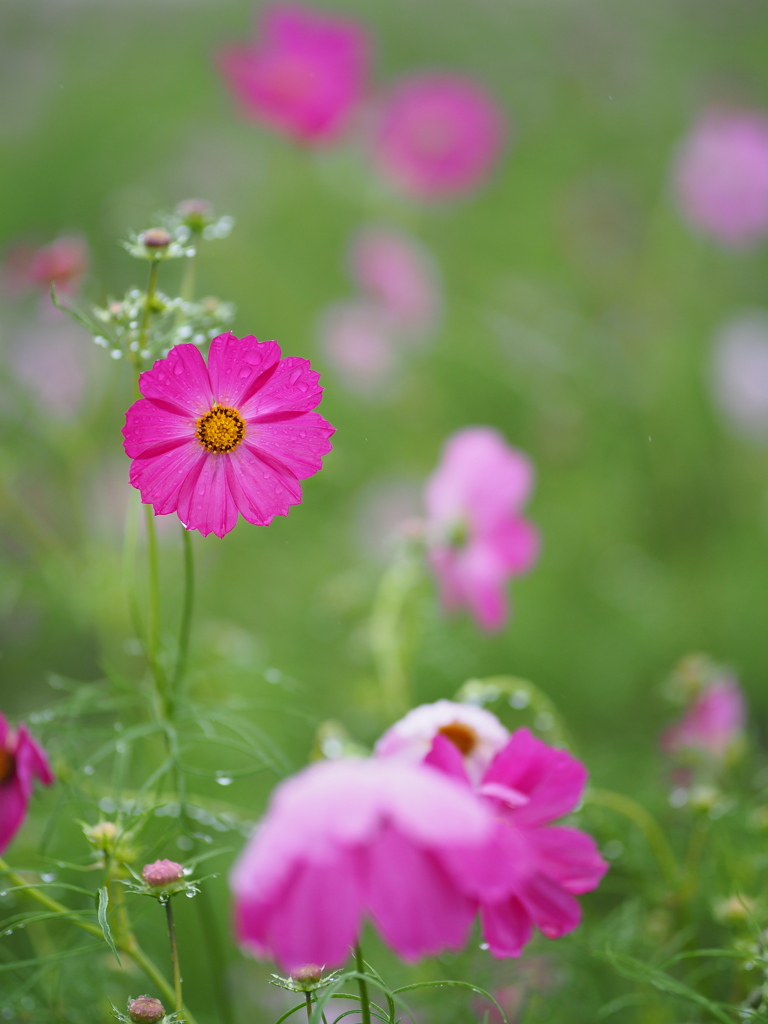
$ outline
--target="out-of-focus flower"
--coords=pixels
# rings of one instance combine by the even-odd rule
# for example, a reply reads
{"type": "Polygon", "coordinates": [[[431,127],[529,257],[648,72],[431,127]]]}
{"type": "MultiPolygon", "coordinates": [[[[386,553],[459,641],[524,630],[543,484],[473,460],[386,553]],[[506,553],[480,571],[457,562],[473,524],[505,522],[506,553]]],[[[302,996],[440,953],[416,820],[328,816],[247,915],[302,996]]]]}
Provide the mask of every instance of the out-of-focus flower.
{"type": "Polygon", "coordinates": [[[532,488],[533,468],[526,456],[508,445],[500,433],[488,427],[470,427],[457,432],[445,443],[440,464],[426,483],[425,501],[428,523],[429,560],[438,582],[444,608],[449,612],[466,606],[483,630],[492,631],[502,628],[507,618],[506,584],[508,579],[531,568],[538,554],[539,542],[536,528],[519,514],[532,488]]]}
{"type": "Polygon", "coordinates": [[[676,756],[697,755],[720,761],[737,748],[743,739],[746,714],[743,692],[734,678],[725,677],[706,686],[694,697],[682,719],[667,728],[662,735],[660,745],[665,753],[676,756]]]}
{"type": "Polygon", "coordinates": [[[272,957],[289,973],[309,962],[332,968],[343,964],[357,939],[364,915],[370,917],[387,943],[406,961],[463,946],[477,904],[457,884],[488,857],[487,841],[496,832],[490,813],[468,790],[428,769],[387,759],[325,761],[312,766],[277,787],[265,817],[235,866],[231,876],[238,940],[259,956],[272,957]]]}
{"type": "Polygon", "coordinates": [[[45,752],[31,737],[25,724],[21,724],[14,733],[4,716],[0,712],[0,854],[3,853],[23,823],[32,793],[35,777],[44,785],[50,785],[55,780],[45,752]]]}
{"type": "Polygon", "coordinates": [[[753,110],[733,110],[715,107],[703,113],[679,148],[673,168],[674,186],[678,203],[684,215],[694,227],[730,246],[743,246],[758,240],[768,233],[768,118],[761,112],[753,110]]]}
{"type": "Polygon", "coordinates": [[[319,342],[324,355],[350,391],[368,395],[385,389],[391,384],[399,359],[396,337],[391,320],[379,307],[368,302],[353,301],[336,303],[324,310],[319,322],[319,342]]]}
{"type": "MultiPolygon", "coordinates": [[[[573,828],[549,824],[574,810],[581,797],[588,776],[583,765],[564,750],[556,750],[534,737],[526,728],[515,732],[484,774],[476,793],[493,812],[496,823],[497,852],[493,864],[485,864],[486,874],[465,881],[477,889],[484,937],[494,957],[518,957],[536,927],[548,938],[557,938],[576,929],[582,914],[576,896],[595,889],[608,868],[590,835],[573,828]]],[[[460,749],[447,735],[437,734],[425,762],[470,786],[460,749]]]]}
{"type": "Polygon", "coordinates": [[[399,83],[385,100],[380,110],[372,146],[373,158],[383,175],[408,195],[421,200],[438,200],[456,197],[477,187],[490,172],[500,152],[505,133],[503,117],[495,102],[484,89],[470,79],[448,74],[432,74],[412,77],[399,83]]]}
{"type": "Polygon", "coordinates": [[[711,367],[711,384],[715,399],[725,417],[739,432],[756,439],[768,440],[768,311],[756,310],[741,315],[724,324],[715,338],[711,367]]]}
{"type": "Polygon", "coordinates": [[[77,236],[62,236],[49,244],[38,248],[22,243],[12,247],[5,255],[2,270],[2,280],[8,291],[16,292],[35,287],[47,293],[52,283],[59,292],[74,292],[81,278],[88,271],[88,247],[84,238],[77,236]]]}
{"type": "Polygon", "coordinates": [[[224,48],[218,55],[218,66],[246,115],[303,142],[314,143],[334,142],[349,126],[351,117],[364,95],[370,55],[367,34],[357,22],[324,14],[299,4],[278,2],[261,13],[259,39],[247,45],[224,48]]]}
{"type": "Polygon", "coordinates": [[[43,413],[57,420],[71,420],[77,416],[88,391],[88,384],[93,385],[92,348],[84,337],[81,329],[62,316],[45,323],[32,322],[15,333],[8,355],[8,361],[19,383],[27,390],[43,413]]]}
{"type": "Polygon", "coordinates": [[[435,703],[414,708],[382,735],[375,745],[375,755],[382,757],[396,757],[415,763],[422,762],[429,752],[436,735],[443,735],[453,743],[461,753],[468,776],[475,785],[479,782],[495,756],[509,741],[509,733],[495,715],[483,708],[441,699],[435,703]]]}
{"type": "Polygon", "coordinates": [[[252,335],[239,339],[229,332],[212,340],[207,368],[200,351],[192,344],[178,345],[139,378],[140,399],[127,411],[124,448],[132,460],[130,481],[141,493],[142,502],[153,505],[156,516],[176,512],[186,528],[222,537],[235,527],[239,512],[248,522],[267,526],[275,515],[287,515],[290,505],[302,503],[300,481],[320,470],[323,456],[331,450],[329,438],[335,429],[313,410],[323,397],[318,374],[310,369],[309,361],[293,357],[282,358],[276,341],[259,342],[252,335]]]}
{"type": "Polygon", "coordinates": [[[367,228],[357,234],[350,247],[350,268],[353,281],[369,299],[378,304],[391,318],[397,326],[415,340],[421,340],[434,328],[439,316],[441,301],[437,270],[432,258],[425,248],[415,239],[395,230],[384,228],[367,228]]]}

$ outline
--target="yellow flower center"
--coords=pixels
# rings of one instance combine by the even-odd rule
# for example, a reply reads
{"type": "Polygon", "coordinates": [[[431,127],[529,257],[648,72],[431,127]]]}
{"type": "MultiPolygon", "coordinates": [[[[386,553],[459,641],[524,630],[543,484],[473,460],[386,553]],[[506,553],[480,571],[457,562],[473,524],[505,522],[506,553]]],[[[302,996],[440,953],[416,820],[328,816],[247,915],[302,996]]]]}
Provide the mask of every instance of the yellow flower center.
{"type": "Polygon", "coordinates": [[[0,784],[1,784],[12,778],[15,772],[15,757],[6,749],[0,746],[0,784]]]}
{"type": "Polygon", "coordinates": [[[215,405],[210,411],[197,420],[196,436],[207,451],[222,453],[231,451],[238,446],[245,436],[245,421],[236,409],[224,406],[215,405]]]}
{"type": "Polygon", "coordinates": [[[477,744],[478,740],[477,732],[463,722],[455,721],[438,729],[438,733],[442,735],[457,747],[461,753],[465,756],[471,753],[477,744]]]}

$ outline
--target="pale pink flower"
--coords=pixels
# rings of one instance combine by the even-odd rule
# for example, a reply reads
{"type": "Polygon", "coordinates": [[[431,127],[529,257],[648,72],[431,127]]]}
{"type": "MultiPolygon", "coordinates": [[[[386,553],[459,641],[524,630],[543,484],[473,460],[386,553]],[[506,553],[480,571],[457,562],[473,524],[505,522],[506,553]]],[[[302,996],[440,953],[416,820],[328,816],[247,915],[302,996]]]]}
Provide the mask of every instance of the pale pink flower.
{"type": "Polygon", "coordinates": [[[186,528],[222,537],[235,527],[239,512],[248,522],[267,526],[275,515],[287,515],[290,505],[302,503],[301,481],[321,469],[322,457],[332,449],[329,440],[334,428],[313,410],[323,397],[317,374],[306,359],[283,357],[276,341],[259,342],[252,335],[239,339],[230,332],[212,340],[207,368],[201,352],[192,344],[178,345],[139,378],[140,399],[127,411],[124,448],[132,460],[130,478],[145,504],[153,504],[156,516],[176,512],[186,528]]]}
{"type": "Polygon", "coordinates": [[[768,313],[763,310],[754,310],[731,319],[720,329],[716,337],[712,356],[711,383],[715,398],[723,414],[739,432],[756,439],[768,440],[768,313]]]}
{"type": "Polygon", "coordinates": [[[14,733],[4,716],[0,712],[0,854],[3,853],[23,823],[32,793],[35,777],[44,785],[50,785],[55,780],[45,752],[31,737],[25,725],[21,724],[14,733]]]}
{"type": "Polygon", "coordinates": [[[451,741],[461,753],[466,771],[471,781],[477,785],[495,756],[509,741],[509,733],[495,715],[482,707],[445,700],[440,700],[432,704],[422,705],[411,710],[382,735],[375,745],[375,755],[382,757],[396,757],[416,763],[424,760],[432,746],[435,736],[442,735],[451,741]]]}
{"type": "MultiPolygon", "coordinates": [[[[484,939],[494,957],[517,957],[531,937],[534,925],[548,938],[557,938],[576,929],[582,914],[576,896],[596,888],[608,867],[590,836],[574,828],[549,824],[572,811],[580,801],[587,777],[586,768],[567,751],[554,749],[536,738],[525,728],[515,732],[484,774],[477,789],[478,798],[492,810],[496,823],[497,852],[492,863],[464,877],[464,886],[478,894],[484,939]]],[[[470,786],[460,750],[445,735],[438,734],[425,763],[470,786]]]]}
{"type": "Polygon", "coordinates": [[[496,833],[491,814],[470,791],[432,770],[387,759],[363,761],[342,759],[317,763],[277,787],[265,817],[232,871],[237,939],[258,956],[274,958],[288,973],[310,962],[333,968],[344,964],[359,935],[364,916],[371,919],[386,942],[407,962],[463,945],[478,903],[464,892],[458,880],[474,875],[491,853],[487,841],[496,833]]]}
{"type": "Polygon", "coordinates": [[[310,143],[334,142],[349,126],[352,115],[363,97],[369,65],[369,41],[363,28],[355,21],[328,15],[297,3],[277,3],[266,8],[260,16],[259,39],[246,45],[223,48],[218,55],[219,68],[246,115],[298,140],[310,143]]]}
{"type": "Polygon", "coordinates": [[[768,118],[761,111],[712,108],[703,113],[679,148],[672,173],[679,208],[694,227],[730,246],[743,246],[758,240],[768,233],[768,118]]]}
{"type": "Polygon", "coordinates": [[[380,170],[394,185],[413,197],[425,200],[451,198],[475,189],[490,172],[500,152],[505,134],[504,119],[494,100],[478,84],[464,77],[448,74],[424,74],[401,81],[381,105],[373,141],[373,157],[380,170]]]}
{"type": "Polygon", "coordinates": [[[19,243],[6,252],[2,272],[4,282],[9,290],[17,291],[32,287],[39,288],[47,292],[53,283],[60,292],[74,291],[80,279],[88,270],[88,248],[85,239],[79,236],[62,236],[47,245],[36,248],[25,243],[19,243]]]}
{"type": "Polygon", "coordinates": [[[524,454],[510,447],[500,433],[488,427],[469,427],[454,433],[445,444],[440,464],[426,483],[425,502],[428,522],[429,560],[437,579],[444,608],[450,612],[466,606],[483,630],[494,631],[503,627],[508,614],[506,584],[508,579],[530,569],[538,555],[539,541],[536,528],[519,514],[532,488],[533,468],[524,454]]]}
{"type": "Polygon", "coordinates": [[[396,334],[390,317],[377,306],[369,302],[350,301],[336,303],[324,311],[319,320],[319,344],[326,358],[348,390],[365,395],[370,395],[383,392],[392,384],[399,362],[396,334]]]}
{"type": "Polygon", "coordinates": [[[739,744],[744,735],[746,711],[743,693],[735,679],[727,677],[707,685],[694,697],[682,719],[667,728],[662,735],[660,743],[662,750],[666,753],[674,755],[689,753],[700,754],[720,762],[739,744]]]}
{"type": "Polygon", "coordinates": [[[419,340],[434,329],[439,316],[441,299],[436,266],[429,253],[417,240],[395,230],[382,228],[367,228],[358,233],[351,244],[349,261],[352,279],[365,295],[384,310],[398,327],[407,332],[410,337],[419,340]]]}

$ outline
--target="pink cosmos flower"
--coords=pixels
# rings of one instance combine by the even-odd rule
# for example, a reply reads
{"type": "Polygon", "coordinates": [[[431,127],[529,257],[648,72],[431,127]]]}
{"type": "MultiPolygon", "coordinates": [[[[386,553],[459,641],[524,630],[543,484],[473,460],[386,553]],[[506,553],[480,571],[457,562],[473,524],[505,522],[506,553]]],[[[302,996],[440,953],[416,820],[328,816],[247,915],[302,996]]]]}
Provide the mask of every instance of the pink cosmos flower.
{"type": "Polygon", "coordinates": [[[482,88],[470,79],[448,74],[432,74],[413,77],[398,84],[382,106],[373,142],[373,157],[381,172],[396,186],[415,198],[424,200],[452,198],[475,188],[487,176],[500,152],[505,132],[503,118],[495,102],[482,88]]]}
{"type": "Polygon", "coordinates": [[[379,305],[391,318],[398,327],[419,340],[433,329],[439,316],[441,301],[436,267],[429,253],[414,239],[400,232],[382,228],[367,228],[357,233],[350,248],[350,269],[353,280],[367,297],[379,305]]]}
{"type": "Polygon", "coordinates": [[[702,754],[717,761],[722,761],[744,736],[746,713],[744,696],[736,680],[732,678],[724,678],[707,686],[694,698],[682,719],[666,729],[662,735],[660,745],[665,753],[675,755],[687,752],[702,754]]]}
{"type": "MultiPolygon", "coordinates": [[[[485,876],[466,877],[463,884],[474,888],[480,900],[480,913],[484,937],[492,954],[498,958],[519,956],[532,934],[534,924],[546,938],[557,938],[577,928],[582,913],[575,896],[595,889],[608,868],[591,837],[575,828],[550,825],[553,821],[574,810],[581,797],[588,776],[583,765],[564,750],[556,750],[534,737],[526,728],[515,732],[484,774],[477,789],[478,798],[492,810],[496,823],[497,852],[493,862],[485,865],[485,876]]],[[[461,751],[446,735],[437,734],[425,763],[470,786],[461,751]]]]}
{"type": "Polygon", "coordinates": [[[31,737],[25,725],[21,724],[16,732],[12,730],[4,716],[0,712],[0,854],[3,853],[23,823],[36,778],[45,785],[50,785],[54,780],[45,752],[31,737]]]}
{"type": "Polygon", "coordinates": [[[88,270],[88,247],[84,238],[77,236],[62,236],[47,245],[37,248],[22,242],[15,245],[6,253],[3,263],[2,272],[3,283],[9,292],[18,292],[30,288],[38,288],[47,293],[53,283],[59,292],[74,292],[81,278],[88,270]]]}
{"type": "Polygon", "coordinates": [[[442,735],[449,739],[461,753],[465,770],[474,785],[479,782],[495,756],[509,741],[509,733],[495,715],[483,708],[447,700],[440,700],[435,703],[414,708],[382,735],[375,745],[375,755],[382,757],[397,757],[413,762],[422,762],[431,749],[435,736],[442,735]]]}
{"type": "Polygon", "coordinates": [[[743,246],[757,241],[768,233],[768,118],[760,111],[713,108],[704,112],[680,147],[673,168],[674,186],[680,208],[692,225],[726,245],[743,246]]]}
{"type": "Polygon", "coordinates": [[[319,321],[319,343],[328,361],[337,373],[348,390],[366,395],[383,392],[392,383],[398,364],[397,338],[390,318],[377,306],[367,302],[339,302],[325,310],[319,321]]]}
{"type": "Polygon", "coordinates": [[[488,810],[467,789],[431,770],[386,759],[363,761],[342,759],[315,764],[278,786],[263,821],[232,871],[237,938],[258,956],[274,958],[288,973],[310,962],[333,968],[343,965],[360,932],[363,916],[370,917],[387,943],[407,962],[463,945],[477,905],[459,884],[489,857],[488,840],[496,830],[488,810]]]}
{"type": "Polygon", "coordinates": [[[312,409],[321,401],[322,391],[308,361],[293,357],[284,358],[276,341],[259,342],[252,335],[239,339],[231,331],[212,340],[207,368],[200,351],[192,344],[177,345],[138,379],[143,397],[128,410],[123,430],[125,451],[132,460],[130,481],[141,493],[142,502],[153,505],[156,516],[176,512],[186,528],[221,537],[233,529],[240,513],[248,522],[267,526],[275,515],[287,515],[290,505],[302,503],[300,481],[317,472],[331,447],[329,438],[335,429],[312,409]]]}
{"type": "Polygon", "coordinates": [[[363,96],[369,63],[369,43],[365,31],[355,21],[329,16],[295,3],[278,3],[266,8],[261,16],[260,39],[244,46],[227,47],[218,56],[219,68],[246,115],[298,140],[310,143],[334,142],[348,127],[353,113],[363,96]]]}
{"type": "Polygon", "coordinates": [[[508,445],[500,433],[488,427],[470,427],[459,431],[450,437],[444,447],[440,464],[427,482],[425,492],[431,566],[437,578],[443,605],[448,612],[466,606],[484,631],[501,629],[507,618],[506,582],[510,577],[530,570],[538,554],[539,540],[536,528],[519,514],[532,488],[533,469],[526,456],[508,445]]]}

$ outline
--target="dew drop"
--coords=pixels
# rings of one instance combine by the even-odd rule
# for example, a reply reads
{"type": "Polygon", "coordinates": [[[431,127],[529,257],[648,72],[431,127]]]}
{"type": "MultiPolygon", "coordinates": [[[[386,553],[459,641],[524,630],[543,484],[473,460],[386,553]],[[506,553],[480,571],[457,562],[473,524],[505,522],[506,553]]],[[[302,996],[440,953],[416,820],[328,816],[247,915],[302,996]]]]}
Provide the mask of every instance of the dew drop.
{"type": "Polygon", "coordinates": [[[91,765],[86,765],[83,769],[83,773],[90,776],[94,774],[94,767],[91,765]]]}
{"type": "Polygon", "coordinates": [[[173,369],[174,375],[179,376],[184,373],[184,367],[180,360],[176,360],[173,369]]]}
{"type": "Polygon", "coordinates": [[[40,875],[42,882],[50,883],[54,881],[57,877],[55,873],[44,873],[40,875]]]}
{"type": "Polygon", "coordinates": [[[479,948],[484,951],[486,951],[490,948],[488,943],[486,942],[482,942],[484,943],[480,943],[479,948]]]}
{"type": "Polygon", "coordinates": [[[227,786],[231,785],[235,781],[232,777],[224,773],[216,772],[216,782],[221,786],[227,786]]]}
{"type": "Polygon", "coordinates": [[[530,702],[529,694],[523,690],[518,690],[509,697],[509,702],[510,706],[516,709],[523,709],[527,707],[530,702]]]}

